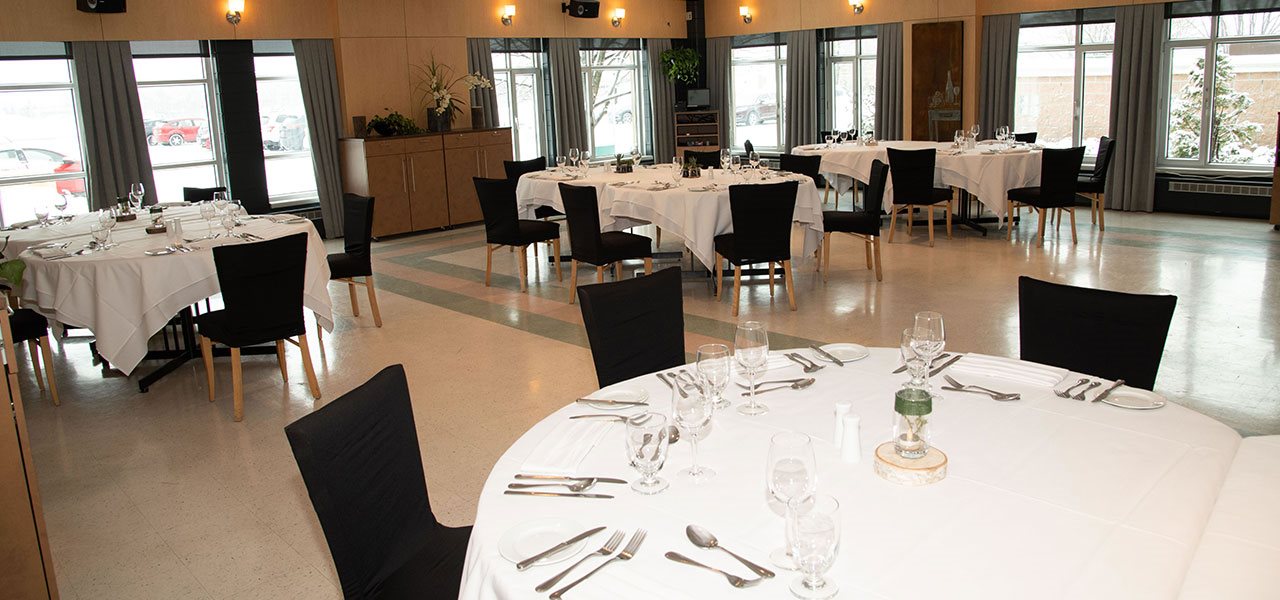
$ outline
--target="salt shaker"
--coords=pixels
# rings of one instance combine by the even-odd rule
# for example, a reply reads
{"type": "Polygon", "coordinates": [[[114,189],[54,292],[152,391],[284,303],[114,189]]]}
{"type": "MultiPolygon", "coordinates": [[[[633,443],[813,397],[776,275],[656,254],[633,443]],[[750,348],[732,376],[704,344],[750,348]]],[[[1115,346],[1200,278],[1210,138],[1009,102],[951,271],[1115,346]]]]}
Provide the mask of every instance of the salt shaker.
{"type": "Polygon", "coordinates": [[[842,400],[835,403],[835,426],[833,440],[834,445],[839,448],[843,442],[844,436],[844,417],[851,412],[852,404],[848,401],[842,400]]]}
{"type": "Polygon", "coordinates": [[[843,436],[840,444],[842,460],[847,463],[861,463],[860,418],[858,414],[846,414],[841,417],[842,424],[841,427],[843,436]]]}

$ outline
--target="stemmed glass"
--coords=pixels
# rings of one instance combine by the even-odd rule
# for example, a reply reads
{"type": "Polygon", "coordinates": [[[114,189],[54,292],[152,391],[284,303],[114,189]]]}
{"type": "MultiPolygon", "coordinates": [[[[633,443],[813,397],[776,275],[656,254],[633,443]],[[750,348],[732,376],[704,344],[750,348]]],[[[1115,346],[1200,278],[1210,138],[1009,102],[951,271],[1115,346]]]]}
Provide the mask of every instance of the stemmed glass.
{"type": "Polygon", "coordinates": [[[725,344],[704,344],[697,349],[696,364],[699,382],[704,392],[711,396],[714,408],[719,409],[729,408],[730,404],[728,400],[724,398],[724,391],[731,376],[732,365],[729,349],[725,344]]]}
{"type": "MultiPolygon", "coordinates": [[[[929,311],[916,312],[911,342],[912,350],[923,360],[926,371],[932,368],[933,361],[941,354],[945,346],[945,332],[943,318],[940,313],[929,311]]],[[[928,389],[929,385],[926,377],[920,389],[928,389]]]]}
{"type": "Polygon", "coordinates": [[[683,167],[680,157],[674,157],[672,160],[672,172],[671,176],[673,185],[678,185],[683,175],[682,171],[683,167]]]}
{"type": "MultiPolygon", "coordinates": [[[[788,505],[794,501],[803,501],[811,497],[816,489],[816,462],[812,440],[808,435],[796,432],[780,432],[771,437],[766,466],[766,480],[767,502],[770,508],[775,514],[786,517],[788,505]]],[[[795,568],[789,548],[775,549],[770,556],[771,562],[783,568],[795,568]]]]}
{"type": "Polygon", "coordinates": [[[237,224],[241,224],[242,220],[241,218],[246,212],[240,200],[234,199],[230,200],[226,211],[233,216],[237,224]]]}
{"type": "Polygon", "coordinates": [[[563,171],[567,163],[565,155],[557,155],[555,158],[556,163],[557,171],[563,171]]]}
{"type": "Polygon", "coordinates": [[[232,233],[236,224],[235,215],[229,210],[228,210],[221,214],[221,224],[225,230],[225,234],[229,237],[234,237],[232,233]]]}
{"type": "Polygon", "coordinates": [[[131,200],[130,204],[132,209],[136,211],[140,210],[145,194],[145,188],[142,182],[132,183],[130,187],[129,196],[131,200]]]}
{"type": "Polygon", "coordinates": [[[732,163],[732,158],[730,150],[726,148],[727,149],[721,149],[720,154],[720,165],[722,169],[727,170],[729,169],[732,163]]]}
{"type": "Polygon", "coordinates": [[[955,130],[953,138],[954,146],[958,148],[963,148],[965,143],[966,135],[966,131],[957,129],[959,130],[955,130]]]}
{"type": "Polygon", "coordinates": [[[58,212],[58,219],[60,221],[66,218],[65,211],[69,203],[69,199],[67,194],[58,194],[54,202],[54,207],[58,212]]]}
{"type": "Polygon", "coordinates": [[[582,174],[585,175],[589,173],[592,154],[585,149],[580,152],[580,165],[582,174]]]}
{"type": "Polygon", "coordinates": [[[34,213],[40,227],[48,227],[49,209],[49,205],[47,201],[42,198],[35,200],[34,207],[34,213]]]}
{"type": "Polygon", "coordinates": [[[828,134],[825,137],[825,147],[831,147],[835,139],[834,135],[828,134]]]}
{"type": "Polygon", "coordinates": [[[639,166],[643,155],[641,151],[638,147],[634,147],[631,152],[632,166],[638,168],[639,166]]]}
{"type": "Polygon", "coordinates": [[[570,148],[568,156],[569,162],[570,165],[575,167],[579,165],[580,153],[578,148],[574,147],[575,148],[570,148]]]}
{"type": "Polygon", "coordinates": [[[758,169],[760,164],[760,158],[758,153],[754,151],[749,153],[748,158],[749,163],[752,169],[758,169]]]}
{"type": "Polygon", "coordinates": [[[94,251],[106,248],[106,242],[110,232],[101,224],[92,224],[90,227],[90,232],[94,241],[93,248],[94,251]]]}
{"type": "Polygon", "coordinates": [[[751,416],[764,414],[768,412],[768,407],[756,401],[756,387],[755,383],[757,371],[767,365],[769,356],[769,345],[767,331],[763,323],[756,321],[746,321],[739,324],[736,331],[734,355],[737,362],[747,374],[750,395],[748,403],[738,407],[738,411],[742,414],[751,416]]]}
{"type": "Polygon", "coordinates": [[[229,202],[227,192],[220,191],[218,192],[214,192],[213,197],[213,204],[218,214],[224,213],[229,202]]]}
{"type": "Polygon", "coordinates": [[[626,420],[626,450],[629,464],[640,473],[641,479],[632,482],[631,488],[640,494],[649,495],[656,494],[666,489],[670,485],[667,481],[656,476],[664,464],[668,447],[667,418],[659,413],[645,413],[626,420]]]}
{"type": "Polygon", "coordinates": [[[690,467],[679,472],[682,477],[695,484],[702,483],[714,477],[715,471],[699,466],[697,458],[698,440],[705,427],[709,424],[714,411],[713,400],[703,389],[694,388],[682,395],[672,388],[672,401],[674,421],[682,436],[690,440],[692,456],[692,463],[690,467]]]}
{"type": "Polygon", "coordinates": [[[217,214],[217,210],[212,201],[206,201],[200,203],[199,207],[201,216],[206,222],[208,229],[208,239],[213,239],[215,235],[212,230],[212,220],[217,214]]]}
{"type": "Polygon", "coordinates": [[[790,590],[796,597],[804,599],[824,599],[834,597],[838,591],[837,585],[824,577],[834,562],[840,547],[840,531],[839,502],[829,495],[818,495],[807,501],[793,501],[788,505],[786,535],[787,543],[795,564],[802,576],[791,583],[790,590]]]}
{"type": "Polygon", "coordinates": [[[99,222],[107,232],[107,239],[106,243],[103,247],[104,249],[114,247],[115,243],[112,241],[112,232],[117,222],[116,216],[112,209],[107,208],[100,211],[98,218],[99,222]]]}
{"type": "Polygon", "coordinates": [[[907,388],[922,388],[928,383],[924,376],[927,370],[924,366],[924,359],[914,350],[914,328],[906,328],[902,333],[900,344],[900,351],[903,363],[907,368],[910,378],[902,387],[907,388]]]}
{"type": "Polygon", "coordinates": [[[974,123],[971,127],[969,131],[971,136],[975,142],[978,140],[981,132],[980,124],[974,123]]]}

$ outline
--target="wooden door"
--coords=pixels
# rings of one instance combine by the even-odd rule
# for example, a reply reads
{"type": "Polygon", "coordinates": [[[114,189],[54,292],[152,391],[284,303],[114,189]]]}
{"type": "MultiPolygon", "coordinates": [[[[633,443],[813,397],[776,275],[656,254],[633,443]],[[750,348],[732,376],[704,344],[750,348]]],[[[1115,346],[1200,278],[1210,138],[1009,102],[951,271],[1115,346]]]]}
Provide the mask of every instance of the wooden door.
{"type": "Polygon", "coordinates": [[[438,149],[434,151],[418,152],[408,155],[410,180],[410,207],[412,222],[412,228],[416,231],[443,227],[449,225],[449,205],[446,184],[444,153],[438,149]]]}
{"type": "Polygon", "coordinates": [[[509,136],[503,142],[485,145],[480,148],[482,161],[485,171],[485,177],[496,178],[506,178],[504,162],[513,160],[513,147],[509,136]]]}
{"type": "Polygon", "coordinates": [[[407,161],[404,155],[368,156],[367,165],[369,194],[375,198],[373,236],[383,236],[411,231],[411,214],[409,204],[407,173],[407,161]]]}
{"type": "Polygon", "coordinates": [[[483,217],[472,178],[484,175],[484,166],[481,161],[481,153],[479,147],[460,147],[445,150],[445,162],[447,177],[449,223],[455,225],[482,221],[483,217]]]}

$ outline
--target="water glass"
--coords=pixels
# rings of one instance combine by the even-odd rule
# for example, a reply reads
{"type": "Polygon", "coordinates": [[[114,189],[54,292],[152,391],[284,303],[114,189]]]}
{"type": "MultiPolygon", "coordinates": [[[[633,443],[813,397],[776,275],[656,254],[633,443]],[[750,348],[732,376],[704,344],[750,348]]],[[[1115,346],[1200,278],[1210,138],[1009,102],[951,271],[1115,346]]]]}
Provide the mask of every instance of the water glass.
{"type": "Polygon", "coordinates": [[[131,200],[130,205],[135,211],[141,208],[145,194],[145,186],[140,182],[131,184],[129,194],[131,200]]]}
{"type": "MultiPolygon", "coordinates": [[[[771,438],[765,471],[766,483],[766,503],[773,512],[781,517],[785,517],[788,504],[794,500],[802,501],[812,496],[816,488],[816,462],[812,440],[809,436],[796,432],[781,432],[771,438]]],[[[789,548],[783,547],[771,551],[770,560],[777,566],[787,569],[794,569],[794,562],[791,558],[789,548]]]]}
{"type": "Polygon", "coordinates": [[[758,152],[753,151],[748,154],[748,160],[752,169],[758,169],[760,164],[760,158],[758,152]]]}
{"type": "MultiPolygon", "coordinates": [[[[929,311],[916,312],[911,343],[914,351],[924,360],[926,370],[931,369],[934,361],[942,352],[945,346],[945,332],[943,318],[940,313],[929,311]]],[[[926,378],[924,388],[928,389],[928,383],[926,378]]]]}
{"type": "Polygon", "coordinates": [[[590,163],[592,156],[590,152],[586,150],[582,150],[580,153],[580,164],[582,172],[584,175],[589,172],[590,168],[590,163]]]}
{"type": "Polygon", "coordinates": [[[632,163],[634,167],[639,167],[643,155],[641,151],[638,147],[632,149],[631,155],[632,163]]]}
{"type": "Polygon", "coordinates": [[[206,222],[208,229],[208,237],[210,238],[214,237],[212,230],[212,219],[216,216],[217,211],[212,201],[207,201],[205,202],[201,202],[199,206],[201,216],[206,222]]]}
{"type": "Polygon", "coordinates": [[[721,149],[720,154],[720,164],[721,168],[727,170],[731,166],[732,162],[732,156],[730,150],[726,148],[727,149],[721,149]]]}
{"type": "Polygon", "coordinates": [[[832,146],[833,142],[834,142],[835,138],[833,135],[829,134],[825,136],[825,145],[828,147],[832,146]]]}
{"type": "Polygon", "coordinates": [[[927,372],[924,359],[915,351],[914,336],[915,328],[908,328],[902,331],[900,346],[900,351],[903,363],[907,368],[910,379],[901,387],[908,388],[923,388],[928,385],[925,376],[927,372]]]}
{"type": "Polygon", "coordinates": [[[959,148],[963,148],[965,143],[966,137],[966,131],[957,129],[954,133],[953,142],[955,147],[959,148]]]}
{"type": "Polygon", "coordinates": [[[169,248],[175,250],[181,249],[183,245],[182,230],[181,221],[177,218],[171,218],[164,221],[169,248]]]}
{"type": "Polygon", "coordinates": [[[671,177],[673,184],[678,185],[683,176],[683,167],[678,158],[673,160],[671,175],[671,177]]]}
{"type": "Polygon", "coordinates": [[[34,212],[36,219],[41,227],[45,227],[48,225],[49,209],[49,204],[43,199],[37,199],[34,204],[34,212]]]}
{"type": "Polygon", "coordinates": [[[728,400],[724,398],[724,392],[732,373],[731,358],[729,348],[723,344],[705,344],[698,348],[696,356],[696,365],[699,381],[704,393],[708,394],[712,401],[714,408],[719,409],[729,408],[730,404],[728,400]]]}
{"type": "Polygon", "coordinates": [[[557,170],[562,171],[567,164],[565,155],[557,155],[555,158],[557,170]]]}
{"type": "Polygon", "coordinates": [[[682,438],[690,440],[692,456],[692,463],[690,467],[679,472],[684,479],[696,484],[705,482],[715,476],[715,471],[699,466],[697,458],[698,440],[709,424],[714,411],[713,401],[702,389],[693,388],[683,396],[673,388],[672,393],[673,419],[675,424],[679,429],[682,438]]]}
{"type": "Polygon", "coordinates": [[[768,407],[756,401],[756,389],[755,382],[757,372],[767,365],[769,356],[769,345],[767,331],[763,323],[756,321],[746,321],[739,324],[736,331],[734,355],[737,362],[747,374],[750,395],[748,403],[738,407],[738,411],[742,414],[750,416],[761,415],[768,412],[768,407]]]}
{"type": "Polygon", "coordinates": [[[229,202],[229,196],[227,192],[221,191],[213,193],[213,203],[216,210],[219,214],[224,213],[229,202]]]}
{"type": "Polygon", "coordinates": [[[116,215],[112,209],[108,208],[100,210],[99,217],[99,223],[107,230],[107,242],[104,247],[109,248],[115,245],[112,241],[112,232],[117,222],[116,215]]]}
{"type": "Polygon", "coordinates": [[[981,132],[980,124],[974,123],[969,130],[970,136],[975,142],[979,139],[981,132]]]}
{"type": "Polygon", "coordinates": [[[65,217],[64,213],[69,203],[69,199],[66,193],[56,195],[54,202],[54,207],[58,212],[59,220],[65,217]]]}
{"type": "Polygon", "coordinates": [[[109,233],[103,224],[92,224],[90,227],[90,232],[94,242],[93,247],[95,249],[105,249],[109,233]]]}
{"type": "Polygon", "coordinates": [[[235,215],[228,210],[221,215],[221,224],[225,230],[225,234],[230,237],[236,224],[235,215]]]}
{"type": "Polygon", "coordinates": [[[580,153],[578,148],[574,147],[575,148],[570,148],[568,156],[571,165],[576,167],[579,163],[580,153]]]}
{"type": "Polygon", "coordinates": [[[632,482],[631,488],[640,494],[649,495],[656,494],[664,490],[669,486],[669,482],[656,476],[665,464],[668,445],[667,418],[663,415],[651,412],[635,416],[626,421],[626,448],[628,463],[640,473],[641,479],[632,482]]]}
{"type": "Polygon", "coordinates": [[[801,576],[790,585],[790,590],[798,599],[822,599],[834,597],[838,591],[838,586],[824,576],[832,566],[838,553],[840,544],[840,526],[839,501],[828,495],[818,495],[807,501],[794,501],[788,504],[787,515],[786,540],[797,569],[801,572],[801,576]]]}

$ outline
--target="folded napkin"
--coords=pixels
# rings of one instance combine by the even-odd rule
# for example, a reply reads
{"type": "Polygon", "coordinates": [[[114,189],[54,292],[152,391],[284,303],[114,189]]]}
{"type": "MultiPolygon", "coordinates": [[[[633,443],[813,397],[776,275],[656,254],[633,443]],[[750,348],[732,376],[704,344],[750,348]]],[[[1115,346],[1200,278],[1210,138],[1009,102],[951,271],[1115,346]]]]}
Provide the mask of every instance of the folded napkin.
{"type": "Polygon", "coordinates": [[[277,224],[298,224],[306,221],[306,218],[295,215],[267,215],[265,218],[277,224]]]}
{"type": "Polygon", "coordinates": [[[71,255],[61,248],[54,248],[42,248],[32,250],[32,253],[44,260],[51,260],[69,257],[71,255]]]}
{"type": "Polygon", "coordinates": [[[1021,153],[1027,153],[1031,151],[1030,147],[1020,146],[1015,147],[1003,150],[1002,153],[1008,154],[1021,153]]]}
{"type": "Polygon", "coordinates": [[[191,206],[191,202],[181,201],[171,201],[167,202],[160,202],[154,205],[155,206],[163,208],[169,208],[184,207],[191,206]]]}
{"type": "Polygon", "coordinates": [[[1052,387],[1058,384],[1069,372],[1065,369],[1007,358],[972,353],[964,356],[949,369],[950,373],[955,374],[962,383],[969,383],[960,376],[968,375],[995,378],[1034,386],[1052,387]]]}
{"type": "Polygon", "coordinates": [[[533,474],[556,475],[571,475],[576,473],[578,466],[615,422],[614,420],[579,419],[581,420],[566,420],[555,427],[538,445],[524,461],[520,471],[533,474]]]}
{"type": "Polygon", "coordinates": [[[27,221],[23,221],[11,224],[6,228],[10,230],[23,229],[28,228],[39,223],[35,220],[29,220],[27,221]]]}

